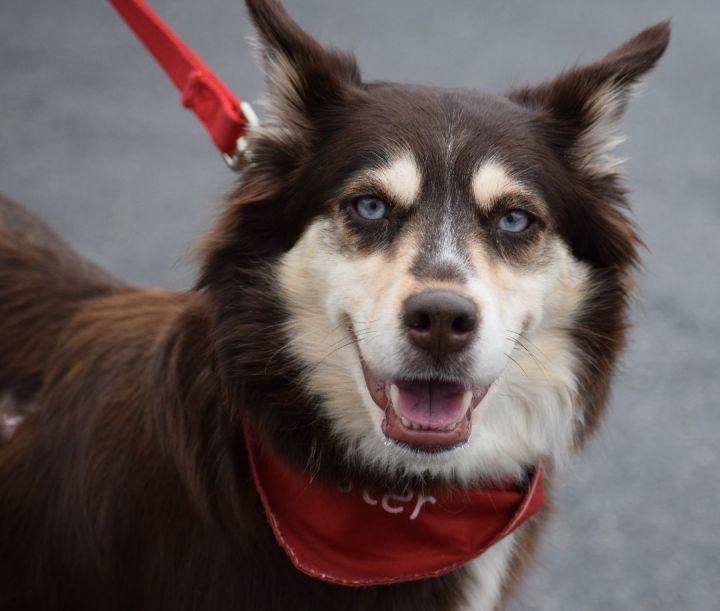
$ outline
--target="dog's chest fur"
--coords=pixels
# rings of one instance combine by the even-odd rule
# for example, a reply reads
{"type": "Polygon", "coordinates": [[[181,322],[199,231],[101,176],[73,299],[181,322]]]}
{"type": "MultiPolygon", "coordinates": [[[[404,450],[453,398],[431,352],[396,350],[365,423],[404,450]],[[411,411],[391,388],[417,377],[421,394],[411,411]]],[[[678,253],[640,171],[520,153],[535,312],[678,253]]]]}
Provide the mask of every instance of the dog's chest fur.
{"type": "Polygon", "coordinates": [[[522,537],[522,530],[517,534],[512,534],[507,537],[488,550],[480,557],[468,564],[466,568],[468,579],[463,585],[463,601],[458,608],[458,611],[482,611],[495,609],[499,602],[504,585],[507,579],[508,568],[511,564],[516,538],[522,537]]]}

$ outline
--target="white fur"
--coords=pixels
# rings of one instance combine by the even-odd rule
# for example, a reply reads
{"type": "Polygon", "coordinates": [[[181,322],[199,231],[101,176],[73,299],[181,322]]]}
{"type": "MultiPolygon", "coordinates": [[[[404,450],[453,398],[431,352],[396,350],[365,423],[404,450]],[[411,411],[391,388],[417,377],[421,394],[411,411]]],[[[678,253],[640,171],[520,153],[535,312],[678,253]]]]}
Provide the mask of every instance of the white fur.
{"type": "Polygon", "coordinates": [[[330,230],[327,221],[317,221],[280,263],[280,283],[292,315],[288,330],[291,350],[308,369],[308,388],[324,398],[323,407],[337,434],[346,442],[348,459],[377,465],[391,473],[424,472],[470,480],[480,477],[518,477],[525,466],[539,460],[560,461],[570,453],[579,411],[574,410],[576,356],[568,328],[572,325],[577,308],[587,289],[587,272],[558,241],[554,246],[554,262],[544,270],[527,273],[509,272],[473,278],[467,285],[468,292],[483,306],[482,332],[474,347],[476,384],[493,384],[488,394],[474,413],[472,435],[466,445],[441,454],[424,454],[387,442],[381,430],[384,412],[373,402],[365,385],[357,352],[347,328],[346,317],[350,317],[365,360],[382,379],[390,378],[400,368],[398,347],[403,340],[397,311],[408,282],[403,260],[394,260],[391,266],[379,253],[365,257],[347,257],[331,252],[324,234],[330,230]],[[529,353],[513,343],[510,331],[519,331],[525,321],[530,321],[525,341],[529,353]]]}
{"type": "Polygon", "coordinates": [[[517,534],[513,533],[501,540],[465,567],[471,577],[471,582],[464,593],[465,602],[458,611],[493,611],[498,604],[502,590],[503,584],[507,576],[509,565],[515,546],[517,534]]]}

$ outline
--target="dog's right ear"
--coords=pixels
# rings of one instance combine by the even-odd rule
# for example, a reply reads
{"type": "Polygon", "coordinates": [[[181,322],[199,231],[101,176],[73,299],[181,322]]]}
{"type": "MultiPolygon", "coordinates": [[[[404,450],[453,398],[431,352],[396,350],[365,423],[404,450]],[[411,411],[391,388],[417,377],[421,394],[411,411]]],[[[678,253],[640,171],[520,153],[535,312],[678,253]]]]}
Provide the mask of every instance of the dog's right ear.
{"type": "Polygon", "coordinates": [[[248,9],[256,28],[261,55],[268,85],[270,109],[286,128],[307,129],[315,117],[328,106],[341,101],[349,89],[361,84],[360,73],[353,55],[333,49],[324,48],[293,21],[278,0],[247,0],[248,9]]]}

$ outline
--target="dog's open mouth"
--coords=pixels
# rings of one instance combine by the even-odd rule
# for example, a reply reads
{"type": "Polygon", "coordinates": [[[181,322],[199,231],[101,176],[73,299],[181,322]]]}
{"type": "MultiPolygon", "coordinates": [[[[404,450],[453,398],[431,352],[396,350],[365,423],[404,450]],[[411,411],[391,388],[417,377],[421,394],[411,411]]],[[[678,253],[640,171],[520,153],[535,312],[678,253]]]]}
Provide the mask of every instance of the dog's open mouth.
{"type": "Polygon", "coordinates": [[[383,380],[376,376],[361,357],[362,366],[366,385],[373,400],[385,413],[382,429],[386,437],[393,441],[426,451],[444,451],[466,442],[470,437],[472,412],[486,395],[489,387],[474,387],[461,384],[436,381],[426,381],[418,382],[395,379],[383,380]]]}

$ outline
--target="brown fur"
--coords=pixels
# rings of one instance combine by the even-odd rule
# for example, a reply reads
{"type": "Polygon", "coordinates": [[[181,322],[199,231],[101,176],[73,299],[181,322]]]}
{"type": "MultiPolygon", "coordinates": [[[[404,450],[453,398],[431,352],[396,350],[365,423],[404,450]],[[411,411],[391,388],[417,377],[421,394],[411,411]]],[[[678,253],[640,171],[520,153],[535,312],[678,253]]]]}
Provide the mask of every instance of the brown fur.
{"type": "MultiPolygon", "coordinates": [[[[442,131],[448,112],[464,117],[470,131],[473,107],[487,103],[493,118],[476,140],[466,142],[467,160],[476,160],[483,145],[510,146],[515,129],[532,130],[523,153],[536,159],[534,183],[552,205],[550,223],[578,259],[590,265],[595,288],[572,332],[585,362],[580,372],[585,426],[579,432],[579,445],[595,427],[605,406],[611,375],[624,341],[629,274],[637,260],[637,236],[625,213],[625,197],[617,175],[586,172],[575,144],[595,120],[586,113],[590,99],[604,84],[625,87],[654,65],[667,43],[667,25],[656,26],[589,68],[574,70],[541,87],[518,91],[503,99],[385,84],[365,85],[351,56],[322,48],[287,17],[276,2],[248,1],[265,47],[281,124],[258,133],[253,144],[253,162],[203,247],[203,266],[197,290],[187,293],[142,290],[123,284],[77,255],[37,217],[8,199],[0,199],[0,412],[27,417],[0,453],[0,608],[17,610],[236,609],[334,609],[421,610],[454,609],[463,600],[464,570],[433,580],[382,587],[344,588],[313,580],[294,570],[271,536],[248,472],[240,423],[250,417],[292,465],[306,466],[310,446],[323,448],[317,459],[318,477],[332,482],[350,477],[360,483],[391,488],[400,485],[382,473],[342,462],[342,451],[315,409],[318,398],[304,394],[300,367],[280,349],[287,342],[278,323],[288,316],[274,285],[270,266],[293,245],[312,219],[331,212],[335,187],[359,162],[345,151],[363,146],[367,129],[373,129],[373,142],[401,138],[432,154],[434,144],[413,126],[442,131]],[[407,118],[409,102],[420,117],[407,118]],[[293,74],[271,74],[280,66],[293,74]]],[[[521,530],[504,601],[534,556],[543,514],[521,530]]],[[[368,238],[392,248],[391,234],[368,238]]]]}

